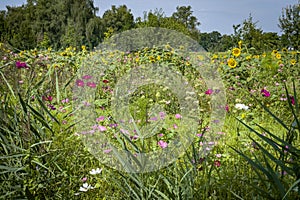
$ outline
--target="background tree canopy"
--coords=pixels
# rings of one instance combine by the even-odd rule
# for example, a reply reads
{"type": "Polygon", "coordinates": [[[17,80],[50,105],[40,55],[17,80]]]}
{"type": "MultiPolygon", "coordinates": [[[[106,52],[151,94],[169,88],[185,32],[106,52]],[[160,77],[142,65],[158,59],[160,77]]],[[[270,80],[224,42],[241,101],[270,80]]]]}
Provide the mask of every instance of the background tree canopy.
{"type": "Polygon", "coordinates": [[[103,16],[97,16],[98,8],[94,6],[93,0],[27,0],[27,3],[19,7],[11,7],[7,6],[7,11],[0,11],[0,41],[7,43],[19,49],[47,48],[50,47],[57,49],[64,48],[69,46],[78,47],[85,45],[91,49],[96,46],[106,38],[111,37],[114,33],[118,33],[135,28],[150,27],[163,27],[181,32],[189,36],[200,43],[207,51],[224,51],[235,46],[240,39],[249,48],[253,47],[258,52],[286,47],[299,50],[299,38],[300,22],[299,12],[300,8],[299,3],[295,5],[291,5],[283,9],[282,15],[279,18],[279,26],[283,33],[281,36],[273,32],[263,32],[261,28],[258,28],[251,15],[240,24],[233,26],[234,34],[228,35],[223,35],[216,30],[210,33],[202,32],[199,28],[200,22],[193,14],[192,6],[177,6],[176,11],[170,16],[166,16],[162,9],[145,12],[143,17],[134,17],[129,8],[125,4],[118,7],[114,6],[104,12],[103,16]]]}

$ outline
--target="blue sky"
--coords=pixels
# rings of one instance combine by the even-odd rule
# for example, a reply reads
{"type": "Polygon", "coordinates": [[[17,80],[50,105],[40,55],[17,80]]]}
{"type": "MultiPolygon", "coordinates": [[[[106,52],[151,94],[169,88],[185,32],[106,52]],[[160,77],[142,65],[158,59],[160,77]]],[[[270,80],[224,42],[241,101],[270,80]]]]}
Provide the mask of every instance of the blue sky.
{"type": "MultiPolygon", "coordinates": [[[[147,11],[162,8],[165,14],[169,16],[176,11],[176,6],[191,5],[192,9],[194,12],[193,14],[197,17],[201,24],[199,28],[201,32],[210,32],[216,30],[223,34],[229,34],[233,33],[233,25],[240,24],[243,20],[248,18],[250,13],[255,21],[258,21],[257,26],[267,32],[278,32],[280,35],[280,30],[278,27],[278,19],[281,14],[282,8],[287,6],[296,4],[298,0],[174,0],[170,1],[164,0],[94,0],[94,5],[100,8],[98,15],[102,16],[105,11],[111,8],[111,4],[117,6],[125,4],[131,10],[135,17],[142,16],[144,11],[147,11]]],[[[25,0],[0,0],[0,10],[4,10],[6,5],[20,6],[27,1],[25,0]]]]}

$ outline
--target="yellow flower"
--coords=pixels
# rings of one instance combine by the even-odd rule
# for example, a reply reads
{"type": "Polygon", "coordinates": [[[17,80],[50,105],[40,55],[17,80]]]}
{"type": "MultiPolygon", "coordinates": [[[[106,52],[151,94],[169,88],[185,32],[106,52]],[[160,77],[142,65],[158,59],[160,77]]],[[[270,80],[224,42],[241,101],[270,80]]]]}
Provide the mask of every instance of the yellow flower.
{"type": "Polygon", "coordinates": [[[282,52],[287,53],[288,52],[287,48],[283,48],[282,51],[282,52]]]}
{"type": "Polygon", "coordinates": [[[202,55],[198,55],[197,58],[201,61],[205,60],[204,59],[204,56],[202,55]]]}
{"type": "Polygon", "coordinates": [[[244,119],[246,118],[246,113],[242,113],[241,118],[244,119]]]}
{"type": "Polygon", "coordinates": [[[162,58],[158,55],[156,58],[158,61],[162,58]]]}
{"type": "Polygon", "coordinates": [[[279,52],[277,50],[273,50],[272,53],[273,54],[275,55],[279,52]]]}
{"type": "Polygon", "coordinates": [[[81,46],[82,51],[86,51],[86,46],[84,45],[81,46]]]}
{"type": "Polygon", "coordinates": [[[235,59],[233,58],[231,58],[227,60],[227,63],[230,68],[235,68],[237,65],[237,63],[235,59]]]}
{"type": "Polygon", "coordinates": [[[240,40],[238,43],[240,50],[242,46],[242,41],[240,40]]]}
{"type": "Polygon", "coordinates": [[[275,55],[277,59],[281,59],[281,54],[280,53],[276,53],[276,55],[275,55]]]}
{"type": "Polygon", "coordinates": [[[247,61],[251,60],[252,56],[251,55],[247,55],[249,56],[246,56],[246,60],[249,60],[247,61]]]}
{"type": "Polygon", "coordinates": [[[150,63],[151,62],[155,62],[155,60],[154,56],[149,56],[150,63]]]}
{"type": "Polygon", "coordinates": [[[135,60],[135,62],[139,62],[139,57],[136,57],[135,60]]]}
{"type": "Polygon", "coordinates": [[[213,59],[217,59],[218,57],[218,55],[214,54],[212,58],[213,59]]]}
{"type": "Polygon", "coordinates": [[[241,53],[241,52],[240,48],[235,48],[232,50],[232,54],[236,57],[238,57],[241,53]]]}
{"type": "Polygon", "coordinates": [[[266,53],[264,53],[263,52],[262,57],[266,57],[266,53]]]}
{"type": "Polygon", "coordinates": [[[296,60],[295,59],[291,59],[290,62],[293,66],[294,65],[296,64],[296,60]]]}

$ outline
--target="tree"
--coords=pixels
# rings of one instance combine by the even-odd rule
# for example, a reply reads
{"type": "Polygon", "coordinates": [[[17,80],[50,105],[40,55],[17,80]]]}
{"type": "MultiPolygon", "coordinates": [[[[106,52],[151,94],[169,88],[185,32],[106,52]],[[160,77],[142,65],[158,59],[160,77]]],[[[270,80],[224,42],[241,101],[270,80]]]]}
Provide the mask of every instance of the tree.
{"type": "Polygon", "coordinates": [[[200,24],[200,23],[196,17],[192,15],[193,13],[192,9],[191,11],[191,6],[177,6],[176,9],[176,13],[175,11],[172,15],[172,17],[180,22],[182,22],[188,29],[193,30],[197,28],[200,24]]]}
{"type": "Polygon", "coordinates": [[[134,27],[135,26],[134,19],[133,14],[132,16],[131,10],[126,7],[126,5],[119,6],[118,8],[114,5],[113,5],[110,10],[105,11],[102,17],[103,27],[105,31],[105,32],[109,30],[109,28],[113,28],[115,34],[116,33],[117,33],[128,30],[134,27]]]}
{"type": "Polygon", "coordinates": [[[174,19],[184,24],[190,32],[193,38],[194,39],[199,40],[199,31],[197,28],[200,24],[200,23],[196,17],[192,15],[193,13],[192,9],[191,11],[191,6],[177,6],[176,8],[176,12],[173,13],[172,16],[174,19]]]}
{"type": "Polygon", "coordinates": [[[156,8],[156,10],[147,12],[144,13],[144,19],[142,22],[141,18],[137,18],[136,26],[140,28],[145,27],[159,27],[177,31],[182,33],[193,38],[194,35],[192,34],[195,32],[192,32],[188,29],[184,23],[178,20],[173,17],[166,17],[162,9],[157,10],[156,8]]]}
{"type": "Polygon", "coordinates": [[[262,29],[256,27],[258,22],[253,22],[253,18],[252,18],[251,14],[250,14],[248,19],[244,20],[242,24],[235,25],[233,26],[234,30],[234,39],[236,44],[239,40],[243,40],[243,43],[249,48],[253,48],[257,51],[262,51],[264,46],[263,45],[262,37],[263,33],[262,29]]]}
{"type": "Polygon", "coordinates": [[[278,25],[280,29],[281,29],[285,36],[283,37],[287,40],[289,48],[290,47],[295,49],[293,50],[299,50],[300,48],[300,41],[299,43],[300,34],[299,36],[300,30],[300,1],[298,1],[298,3],[292,6],[290,5],[282,10],[282,14],[280,18],[279,19],[279,23],[278,25]]]}

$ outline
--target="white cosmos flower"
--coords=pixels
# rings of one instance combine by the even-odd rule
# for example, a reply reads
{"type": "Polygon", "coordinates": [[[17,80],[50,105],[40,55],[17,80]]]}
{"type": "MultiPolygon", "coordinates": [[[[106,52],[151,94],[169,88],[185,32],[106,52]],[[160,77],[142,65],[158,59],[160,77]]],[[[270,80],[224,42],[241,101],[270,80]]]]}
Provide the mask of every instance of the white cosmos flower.
{"type": "Polygon", "coordinates": [[[89,173],[92,175],[100,174],[102,171],[102,169],[98,168],[96,169],[92,169],[89,173]]]}
{"type": "Polygon", "coordinates": [[[94,187],[93,187],[87,183],[84,183],[82,187],[80,187],[79,191],[83,192],[87,192],[89,189],[94,189],[94,187]]]}
{"type": "Polygon", "coordinates": [[[235,105],[235,109],[236,108],[240,110],[248,110],[249,108],[249,106],[244,105],[246,104],[241,104],[239,103],[235,105]]]}

